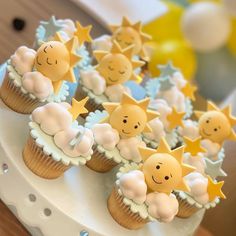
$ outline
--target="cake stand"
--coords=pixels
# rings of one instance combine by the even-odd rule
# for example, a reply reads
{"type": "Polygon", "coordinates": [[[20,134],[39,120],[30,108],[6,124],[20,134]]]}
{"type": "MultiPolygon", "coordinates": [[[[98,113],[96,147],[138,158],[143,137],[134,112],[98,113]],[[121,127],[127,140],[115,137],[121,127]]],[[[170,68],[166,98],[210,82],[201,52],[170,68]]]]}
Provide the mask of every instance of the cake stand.
{"type": "MultiPolygon", "coordinates": [[[[110,215],[107,209],[107,198],[112,189],[115,179],[116,169],[109,173],[105,174],[96,173],[92,171],[85,166],[78,167],[74,167],[67,171],[65,175],[55,180],[45,180],[33,174],[25,165],[22,158],[22,151],[29,134],[28,121],[29,123],[29,116],[16,113],[5,106],[0,99],[0,198],[10,209],[25,226],[33,236],[120,236],[152,236],[156,235],[165,236],[183,236],[192,235],[200,223],[204,215],[204,211],[200,211],[188,219],[180,219],[176,218],[173,222],[167,224],[156,222],[147,224],[144,228],[134,231],[127,230],[116,223],[110,215]]],[[[5,73],[5,65],[0,68],[0,85],[5,73]]]]}
{"type": "Polygon", "coordinates": [[[188,219],[180,219],[176,218],[172,223],[167,224],[156,222],[147,224],[144,228],[134,231],[127,230],[116,223],[110,215],[106,205],[108,196],[111,191],[115,178],[115,171],[105,174],[96,173],[92,171],[85,166],[71,168],[65,175],[55,180],[45,180],[33,174],[25,165],[22,158],[22,151],[27,139],[29,132],[28,126],[29,116],[13,112],[0,101],[0,197],[4,203],[10,207],[16,215],[20,221],[24,223],[33,235],[58,236],[111,236],[152,236],[157,235],[174,236],[179,236],[192,235],[200,223],[204,213],[202,210],[188,219]]]}

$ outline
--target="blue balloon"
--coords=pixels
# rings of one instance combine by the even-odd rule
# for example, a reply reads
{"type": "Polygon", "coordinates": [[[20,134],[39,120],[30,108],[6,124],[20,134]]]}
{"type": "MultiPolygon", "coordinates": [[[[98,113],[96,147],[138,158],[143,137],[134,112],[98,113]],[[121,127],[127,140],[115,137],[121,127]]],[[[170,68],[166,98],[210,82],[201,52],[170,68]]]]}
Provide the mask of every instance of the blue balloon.
{"type": "Polygon", "coordinates": [[[236,88],[236,57],[225,47],[210,53],[197,53],[197,59],[198,67],[196,76],[196,80],[198,85],[200,94],[204,97],[212,100],[218,102],[222,101],[225,98],[236,88]]]}

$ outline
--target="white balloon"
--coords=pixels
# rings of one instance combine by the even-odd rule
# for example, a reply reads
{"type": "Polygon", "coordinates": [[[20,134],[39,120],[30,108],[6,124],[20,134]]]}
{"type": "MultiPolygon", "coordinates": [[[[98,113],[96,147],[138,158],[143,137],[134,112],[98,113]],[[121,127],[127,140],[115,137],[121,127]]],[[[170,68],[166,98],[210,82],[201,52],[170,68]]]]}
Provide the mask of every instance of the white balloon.
{"type": "Polygon", "coordinates": [[[236,16],[236,1],[234,0],[223,0],[223,4],[224,4],[227,10],[232,16],[236,16]]]}
{"type": "Polygon", "coordinates": [[[197,50],[202,52],[206,52],[214,50],[219,48],[226,43],[228,38],[231,31],[231,22],[229,17],[225,11],[223,7],[217,4],[208,2],[200,2],[192,5],[186,10],[182,18],[182,22],[181,23],[183,32],[187,40],[192,44],[193,48],[197,50]]]}

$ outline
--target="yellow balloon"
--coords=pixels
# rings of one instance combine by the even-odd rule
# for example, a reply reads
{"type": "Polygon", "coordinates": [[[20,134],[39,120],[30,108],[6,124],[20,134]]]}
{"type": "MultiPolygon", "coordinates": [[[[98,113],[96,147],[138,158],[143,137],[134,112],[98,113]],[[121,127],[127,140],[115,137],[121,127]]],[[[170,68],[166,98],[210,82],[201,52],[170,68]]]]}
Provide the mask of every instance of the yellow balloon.
{"type": "Polygon", "coordinates": [[[148,68],[152,75],[153,76],[157,76],[161,73],[157,67],[159,65],[169,63],[167,62],[172,61],[173,65],[181,70],[184,75],[186,79],[190,80],[194,77],[196,70],[197,65],[196,58],[195,54],[192,48],[188,45],[186,41],[182,40],[170,40],[159,43],[153,42],[148,46],[152,47],[152,52],[150,60],[148,64],[148,68]]]}
{"type": "Polygon", "coordinates": [[[231,34],[228,41],[228,47],[231,52],[236,55],[236,19],[233,19],[232,22],[232,29],[231,34]]]}
{"type": "Polygon", "coordinates": [[[167,12],[165,13],[161,16],[149,23],[145,25],[144,24],[143,30],[144,32],[149,34],[151,35],[153,40],[158,42],[170,39],[183,39],[183,35],[181,29],[180,22],[184,9],[182,6],[170,2],[166,2],[164,3],[167,7],[167,12]]]}

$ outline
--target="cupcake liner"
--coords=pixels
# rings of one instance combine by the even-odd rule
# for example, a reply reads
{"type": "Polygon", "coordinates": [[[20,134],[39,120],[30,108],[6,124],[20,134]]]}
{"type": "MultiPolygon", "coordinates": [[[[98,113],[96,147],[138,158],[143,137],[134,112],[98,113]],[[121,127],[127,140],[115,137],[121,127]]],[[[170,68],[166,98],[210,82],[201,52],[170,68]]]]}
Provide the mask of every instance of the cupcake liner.
{"type": "Polygon", "coordinates": [[[72,166],[70,165],[66,165],[58,161],[53,160],[51,156],[44,153],[42,148],[37,145],[34,139],[30,136],[24,148],[23,153],[23,158],[26,165],[32,172],[41,177],[47,179],[54,179],[59,177],[67,170],[72,166]]]}
{"type": "Polygon", "coordinates": [[[124,197],[119,194],[117,189],[118,188],[114,187],[111,194],[108,199],[107,205],[110,213],[114,220],[122,226],[128,229],[135,230],[135,229],[139,229],[145,225],[148,221],[147,219],[143,219],[138,213],[133,213],[130,208],[130,206],[125,205],[123,201],[124,197]]]}
{"type": "Polygon", "coordinates": [[[92,156],[91,160],[87,161],[86,165],[91,169],[98,172],[104,173],[109,171],[119,164],[112,159],[107,159],[104,152],[102,153],[98,151],[97,147],[96,147],[92,156]]]}
{"type": "Polygon", "coordinates": [[[4,103],[13,110],[19,113],[28,114],[32,113],[33,110],[39,106],[43,105],[45,103],[40,102],[38,99],[34,99],[32,98],[27,94],[22,93],[21,88],[16,86],[13,81],[9,78],[8,73],[6,73],[6,75],[2,84],[1,89],[1,97],[4,103]]]}
{"type": "Polygon", "coordinates": [[[195,204],[190,204],[187,200],[182,198],[179,194],[180,193],[175,193],[175,195],[178,201],[179,205],[179,210],[176,216],[180,218],[187,218],[191,216],[202,208],[197,207],[195,204]]]}
{"type": "MultiPolygon", "coordinates": [[[[86,104],[86,108],[87,108],[89,112],[93,112],[97,110],[104,110],[103,106],[101,105],[103,104],[98,104],[94,101],[95,100],[89,97],[89,99],[87,103],[86,104]]],[[[88,96],[87,92],[83,90],[83,88],[80,84],[77,89],[75,97],[77,100],[81,100],[86,97],[88,96]]],[[[84,117],[87,115],[85,114],[81,116],[84,117]]]]}

